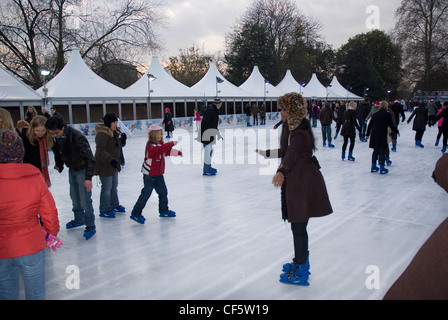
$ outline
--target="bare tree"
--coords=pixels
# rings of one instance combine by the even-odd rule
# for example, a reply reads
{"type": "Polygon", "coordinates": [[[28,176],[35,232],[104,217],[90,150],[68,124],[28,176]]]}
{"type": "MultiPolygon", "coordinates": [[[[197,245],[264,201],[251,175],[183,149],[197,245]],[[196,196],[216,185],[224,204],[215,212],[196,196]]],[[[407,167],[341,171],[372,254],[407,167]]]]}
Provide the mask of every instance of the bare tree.
{"type": "Polygon", "coordinates": [[[123,65],[140,63],[142,57],[161,48],[156,29],[164,26],[164,14],[159,10],[160,6],[158,2],[150,0],[91,1],[71,0],[3,0],[0,5],[0,63],[9,70],[29,84],[36,88],[42,85],[40,73],[42,67],[49,68],[54,76],[65,66],[66,52],[75,48],[80,50],[84,58],[87,58],[93,69],[101,70],[101,63],[106,63],[110,60],[121,61],[123,65]]]}
{"type": "Polygon", "coordinates": [[[448,4],[447,0],[403,0],[400,7],[396,11],[397,22],[395,28],[395,34],[397,41],[403,46],[403,56],[408,77],[407,80],[415,85],[418,82],[422,83],[422,89],[427,90],[433,90],[432,76],[435,72],[448,62],[448,21],[447,17],[448,9],[448,4]]]}

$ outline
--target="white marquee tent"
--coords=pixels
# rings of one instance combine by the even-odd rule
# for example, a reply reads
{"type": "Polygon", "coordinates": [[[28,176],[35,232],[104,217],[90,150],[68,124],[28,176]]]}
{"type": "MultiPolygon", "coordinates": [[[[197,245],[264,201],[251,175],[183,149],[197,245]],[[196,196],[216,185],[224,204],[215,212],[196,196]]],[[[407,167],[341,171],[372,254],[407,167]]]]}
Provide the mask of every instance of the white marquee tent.
{"type": "Polygon", "coordinates": [[[26,104],[41,104],[42,100],[42,96],[37,93],[30,87],[17,78],[7,70],[0,66],[0,106],[15,106],[19,105],[22,106],[26,104]]]}
{"type": "MultiPolygon", "coordinates": [[[[92,71],[84,62],[78,50],[73,50],[70,58],[68,62],[60,72],[51,80],[45,85],[48,90],[47,98],[53,101],[69,101],[73,102],[78,101],[116,101],[125,97],[124,89],[118,87],[103,79],[92,71]]],[[[36,91],[44,97],[43,86],[36,91]]]]}
{"type": "Polygon", "coordinates": [[[162,66],[157,56],[153,56],[151,64],[147,72],[136,82],[124,90],[129,97],[141,97],[148,98],[149,94],[149,90],[151,89],[150,98],[159,99],[173,99],[180,98],[184,99],[195,98],[200,98],[201,94],[192,89],[173,78],[162,66]],[[149,80],[149,75],[155,76],[154,80],[149,80]]]}
{"type": "Polygon", "coordinates": [[[229,98],[252,98],[253,94],[245,91],[236,86],[224,78],[217,68],[215,63],[211,61],[209,69],[204,77],[197,83],[190,88],[198,92],[205,98],[213,98],[217,96],[224,99],[229,98]]]}
{"type": "Polygon", "coordinates": [[[317,77],[315,73],[314,72],[311,78],[311,79],[308,83],[304,88],[305,98],[318,99],[326,99],[328,95],[327,88],[321,84],[317,77]]]}
{"type": "Polygon", "coordinates": [[[277,98],[285,93],[274,86],[265,80],[265,79],[260,72],[258,66],[254,66],[253,70],[250,76],[239,88],[245,91],[251,93],[255,97],[262,98],[266,97],[267,98],[277,98]]]}
{"type": "Polygon", "coordinates": [[[328,89],[329,95],[329,97],[333,98],[338,97],[341,99],[352,100],[362,100],[363,98],[356,95],[352,93],[347,89],[342,86],[339,82],[336,76],[334,76],[331,83],[330,84],[328,89]]]}
{"type": "Polygon", "coordinates": [[[275,87],[285,93],[294,92],[298,92],[305,96],[306,97],[307,96],[306,91],[306,90],[301,84],[296,81],[292,75],[291,71],[288,69],[284,77],[280,83],[275,87]]]}

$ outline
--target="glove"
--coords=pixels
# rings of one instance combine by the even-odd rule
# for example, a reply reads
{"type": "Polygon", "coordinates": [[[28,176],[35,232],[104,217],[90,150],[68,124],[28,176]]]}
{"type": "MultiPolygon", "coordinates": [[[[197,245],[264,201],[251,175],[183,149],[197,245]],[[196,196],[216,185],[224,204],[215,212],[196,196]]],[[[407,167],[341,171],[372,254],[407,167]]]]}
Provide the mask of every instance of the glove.
{"type": "Polygon", "coordinates": [[[114,159],[110,161],[111,166],[115,168],[120,172],[121,170],[121,166],[119,162],[116,160],[114,159]]]}
{"type": "Polygon", "coordinates": [[[46,231],[44,230],[46,241],[46,245],[54,251],[55,251],[63,245],[63,244],[62,240],[50,234],[46,231]]]}
{"type": "Polygon", "coordinates": [[[127,135],[125,133],[121,133],[121,144],[124,145],[125,145],[127,139],[127,135]]]}

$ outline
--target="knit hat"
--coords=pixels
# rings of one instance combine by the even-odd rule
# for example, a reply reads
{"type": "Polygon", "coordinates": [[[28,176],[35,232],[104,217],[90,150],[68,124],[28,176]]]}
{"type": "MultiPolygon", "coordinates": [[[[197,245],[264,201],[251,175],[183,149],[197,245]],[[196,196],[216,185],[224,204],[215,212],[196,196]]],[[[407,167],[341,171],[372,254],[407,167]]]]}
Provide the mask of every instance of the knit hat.
{"type": "Polygon", "coordinates": [[[160,126],[156,124],[152,124],[148,129],[147,133],[150,134],[150,132],[154,131],[163,130],[161,126],[160,128],[160,126]]]}
{"type": "Polygon", "coordinates": [[[302,122],[306,118],[307,112],[307,102],[301,94],[295,92],[291,92],[278,98],[278,105],[281,109],[285,110],[288,115],[288,123],[290,131],[295,130],[302,122]]]}
{"type": "Polygon", "coordinates": [[[23,144],[22,140],[15,132],[7,130],[0,130],[0,163],[23,163],[24,153],[25,153],[23,144]]]}
{"type": "Polygon", "coordinates": [[[213,102],[213,104],[221,104],[222,102],[222,100],[220,98],[216,97],[213,102]]]}
{"type": "Polygon", "coordinates": [[[118,119],[114,113],[108,113],[103,117],[104,125],[110,128],[111,124],[116,121],[118,121],[118,119]]]}

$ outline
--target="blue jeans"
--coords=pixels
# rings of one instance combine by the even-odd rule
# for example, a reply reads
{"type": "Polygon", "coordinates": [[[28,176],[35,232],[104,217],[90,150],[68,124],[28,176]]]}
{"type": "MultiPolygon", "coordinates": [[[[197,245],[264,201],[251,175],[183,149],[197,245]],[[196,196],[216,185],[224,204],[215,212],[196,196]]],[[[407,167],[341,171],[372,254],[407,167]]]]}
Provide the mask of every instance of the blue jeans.
{"type": "Polygon", "coordinates": [[[19,300],[19,269],[22,276],[25,289],[25,295],[27,300],[45,300],[45,252],[43,250],[36,253],[14,258],[4,259],[0,259],[0,300],[19,300]]]}
{"type": "Polygon", "coordinates": [[[361,130],[360,139],[365,139],[366,132],[367,128],[367,124],[365,120],[366,119],[360,118],[357,119],[361,130]]]}
{"type": "Polygon", "coordinates": [[[100,176],[100,180],[102,185],[101,188],[100,199],[100,203],[99,207],[100,211],[108,212],[114,207],[119,206],[119,202],[117,190],[118,184],[118,171],[114,175],[110,176],[100,176]]]}
{"type": "Polygon", "coordinates": [[[143,174],[143,180],[144,186],[138,199],[132,211],[131,215],[138,217],[142,216],[142,212],[144,208],[154,189],[158,195],[159,199],[159,213],[166,213],[169,211],[168,204],[168,199],[167,197],[168,193],[164,179],[163,175],[155,176],[151,176],[143,174]]]}
{"type": "Polygon", "coordinates": [[[327,139],[328,140],[330,144],[332,140],[331,131],[331,125],[322,125],[321,128],[323,139],[324,143],[327,139]]]}
{"type": "Polygon", "coordinates": [[[69,169],[70,196],[72,200],[72,203],[75,221],[79,223],[85,223],[86,226],[94,226],[95,224],[94,210],[92,205],[91,192],[87,192],[84,185],[85,177],[85,169],[83,170],[76,171],[69,169]]]}

